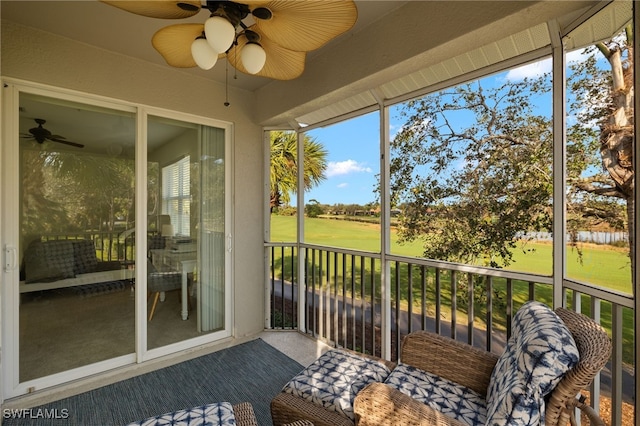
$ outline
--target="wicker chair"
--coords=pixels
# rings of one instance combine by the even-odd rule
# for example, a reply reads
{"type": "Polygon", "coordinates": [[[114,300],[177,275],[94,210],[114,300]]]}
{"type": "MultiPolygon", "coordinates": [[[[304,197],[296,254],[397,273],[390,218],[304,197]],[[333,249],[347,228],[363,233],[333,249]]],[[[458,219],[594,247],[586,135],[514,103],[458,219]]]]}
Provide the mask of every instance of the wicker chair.
{"type": "MultiPolygon", "coordinates": [[[[554,310],[565,324],[574,339],[579,355],[579,362],[566,373],[547,397],[545,416],[546,425],[563,426],[573,420],[575,408],[579,408],[589,418],[591,425],[605,425],[592,408],[576,398],[581,390],[588,386],[596,375],[605,365],[611,355],[611,342],[603,328],[586,316],[563,308],[554,310]]],[[[401,362],[439,376],[467,387],[486,398],[491,376],[500,356],[431,332],[419,331],[410,334],[402,341],[401,362]]],[[[355,424],[359,426],[404,425],[444,425],[465,426],[465,424],[432,409],[427,405],[383,383],[371,383],[356,395],[354,403],[355,424]]],[[[301,420],[307,420],[318,426],[353,426],[354,422],[343,416],[304,399],[282,391],[271,401],[272,424],[279,426],[301,420]]],[[[395,364],[387,362],[388,368],[393,369],[395,364]]]]}
{"type": "MultiPolygon", "coordinates": [[[[561,308],[555,311],[563,321],[573,336],[580,355],[579,363],[567,373],[547,398],[545,424],[551,426],[567,425],[572,419],[576,408],[581,409],[592,425],[605,425],[592,408],[576,398],[580,391],[590,384],[594,377],[605,365],[611,355],[611,342],[605,331],[591,319],[581,314],[561,308]]],[[[405,338],[402,345],[402,362],[461,384],[485,396],[492,371],[498,359],[497,355],[470,346],[429,332],[414,332],[405,338]]],[[[463,424],[431,409],[426,405],[382,383],[375,383],[368,386],[357,395],[354,402],[354,412],[358,426],[405,425],[455,425],[459,426],[463,424]]]]}

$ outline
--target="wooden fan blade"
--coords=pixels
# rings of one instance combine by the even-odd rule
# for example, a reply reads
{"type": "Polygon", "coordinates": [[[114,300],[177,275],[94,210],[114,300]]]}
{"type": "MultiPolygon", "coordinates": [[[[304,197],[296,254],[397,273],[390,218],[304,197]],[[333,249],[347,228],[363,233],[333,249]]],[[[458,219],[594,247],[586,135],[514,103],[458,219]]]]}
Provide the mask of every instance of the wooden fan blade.
{"type": "Polygon", "coordinates": [[[172,0],[99,0],[102,2],[129,12],[147,17],[169,19],[177,19],[190,17],[198,13],[201,9],[201,4],[199,0],[179,0],[181,1],[172,0]]]}
{"type": "MultiPolygon", "coordinates": [[[[196,38],[201,35],[204,29],[204,24],[178,24],[165,27],[156,32],[152,39],[153,46],[163,57],[169,65],[176,67],[183,68],[196,67],[197,65],[192,56],[191,51],[191,45],[196,38]]],[[[218,55],[219,58],[225,55],[218,55]]]]}
{"type": "Polygon", "coordinates": [[[272,19],[256,19],[255,30],[283,47],[292,50],[305,52],[317,49],[332,39],[352,28],[357,19],[357,9],[354,2],[350,0],[310,0],[304,1],[274,0],[264,6],[272,12],[272,19]]]}
{"type": "Polygon", "coordinates": [[[58,137],[48,137],[50,138],[46,138],[51,141],[68,145],[80,148],[84,148],[84,145],[82,144],[77,143],[65,140],[58,137]]]}
{"type": "Polygon", "coordinates": [[[252,10],[258,7],[264,7],[269,3],[273,1],[274,0],[252,0],[246,3],[250,10],[252,10]]]}
{"type": "MultiPolygon", "coordinates": [[[[266,61],[262,70],[258,73],[254,75],[280,80],[290,80],[298,77],[303,73],[305,64],[306,52],[295,51],[287,49],[277,44],[265,37],[261,37],[260,44],[266,52],[266,61]]],[[[238,45],[233,47],[227,54],[227,59],[235,68],[244,73],[248,73],[242,64],[241,57],[242,48],[247,44],[247,38],[241,35],[238,39],[238,45]]],[[[250,29],[260,34],[253,26],[250,29]]]]}

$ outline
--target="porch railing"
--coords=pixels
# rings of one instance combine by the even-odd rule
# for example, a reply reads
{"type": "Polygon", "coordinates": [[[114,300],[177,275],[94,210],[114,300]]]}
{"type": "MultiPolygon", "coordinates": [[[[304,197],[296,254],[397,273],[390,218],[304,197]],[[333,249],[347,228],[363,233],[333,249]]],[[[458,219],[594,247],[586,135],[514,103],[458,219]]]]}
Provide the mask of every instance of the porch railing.
{"type": "MultiPolygon", "coordinates": [[[[392,360],[398,359],[402,337],[415,330],[429,330],[500,354],[511,333],[512,316],[522,304],[531,299],[553,305],[552,277],[414,258],[387,255],[391,308],[389,328],[392,360]]],[[[266,243],[265,248],[269,261],[269,314],[266,328],[298,330],[334,346],[382,356],[383,325],[382,318],[382,255],[373,253],[305,244],[281,243],[266,243]],[[302,283],[298,276],[298,262],[302,264],[305,277],[302,283]]],[[[634,359],[633,296],[566,280],[563,284],[563,306],[588,315],[610,332],[614,348],[611,360],[590,388],[590,403],[597,411],[605,398],[612,408],[604,420],[613,425],[632,424],[634,408],[634,359]]]]}
{"type": "Polygon", "coordinates": [[[134,234],[121,231],[87,231],[85,232],[73,232],[45,234],[41,236],[42,241],[55,240],[71,240],[84,239],[93,241],[96,248],[96,256],[102,261],[113,261],[117,260],[125,262],[135,260],[135,245],[134,234]]]}

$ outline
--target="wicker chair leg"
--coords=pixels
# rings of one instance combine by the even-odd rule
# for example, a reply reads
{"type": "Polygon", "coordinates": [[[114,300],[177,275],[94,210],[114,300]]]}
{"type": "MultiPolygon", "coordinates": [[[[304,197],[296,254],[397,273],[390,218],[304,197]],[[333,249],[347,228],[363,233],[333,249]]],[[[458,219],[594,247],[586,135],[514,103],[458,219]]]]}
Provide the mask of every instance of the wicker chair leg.
{"type": "MultiPolygon", "coordinates": [[[[574,407],[578,409],[587,416],[590,426],[606,426],[606,423],[603,421],[592,407],[584,402],[584,398],[581,397],[580,399],[576,399],[574,403],[573,402],[574,407]]],[[[570,425],[575,426],[579,424],[576,420],[575,415],[575,410],[571,410],[570,417],[570,425]]]]}

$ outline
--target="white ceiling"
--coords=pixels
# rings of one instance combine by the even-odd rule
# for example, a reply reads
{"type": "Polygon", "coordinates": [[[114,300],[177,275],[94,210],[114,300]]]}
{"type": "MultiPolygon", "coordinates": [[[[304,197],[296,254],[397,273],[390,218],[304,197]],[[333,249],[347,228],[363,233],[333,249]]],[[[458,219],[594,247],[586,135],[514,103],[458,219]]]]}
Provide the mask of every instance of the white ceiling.
{"type": "MultiPolygon", "coordinates": [[[[151,39],[155,32],[163,27],[178,23],[203,23],[208,17],[208,11],[204,10],[192,17],[178,20],[150,18],[127,12],[96,0],[55,1],[51,0],[37,1],[11,0],[1,0],[0,18],[75,40],[79,40],[91,45],[163,66],[169,66],[151,44],[151,39]]],[[[407,2],[403,0],[357,0],[356,3],[358,11],[358,20],[351,30],[319,49],[308,54],[307,60],[340,42],[340,38],[349,36],[374,22],[407,2]]],[[[229,85],[251,91],[258,89],[271,81],[269,79],[237,73],[237,79],[233,77],[233,68],[229,67],[229,85]]],[[[225,61],[220,60],[210,71],[193,68],[184,69],[184,72],[225,83],[225,61]]]]}

